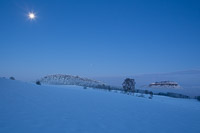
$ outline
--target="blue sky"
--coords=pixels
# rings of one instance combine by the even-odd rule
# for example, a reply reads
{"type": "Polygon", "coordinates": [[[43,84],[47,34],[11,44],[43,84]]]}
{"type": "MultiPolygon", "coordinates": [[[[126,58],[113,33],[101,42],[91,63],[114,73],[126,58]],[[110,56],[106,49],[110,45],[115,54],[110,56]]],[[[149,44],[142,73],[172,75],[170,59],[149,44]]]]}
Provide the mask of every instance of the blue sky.
{"type": "Polygon", "coordinates": [[[14,76],[19,79],[32,79],[49,74],[61,73],[68,74],[92,77],[105,76],[115,76],[130,75],[148,73],[159,73],[176,71],[181,70],[196,69],[200,69],[200,0],[194,0],[130,0],[95,0],[41,0],[0,0],[0,76],[14,76]],[[36,20],[32,21],[28,20],[27,15],[31,11],[36,13],[36,20]]]}

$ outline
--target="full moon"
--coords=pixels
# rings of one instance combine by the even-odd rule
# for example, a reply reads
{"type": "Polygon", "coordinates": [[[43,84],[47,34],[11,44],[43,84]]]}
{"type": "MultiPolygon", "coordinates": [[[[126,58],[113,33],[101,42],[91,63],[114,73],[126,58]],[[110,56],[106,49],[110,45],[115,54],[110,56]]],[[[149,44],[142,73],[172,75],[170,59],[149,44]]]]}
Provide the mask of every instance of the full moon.
{"type": "Polygon", "coordinates": [[[36,17],[34,13],[29,13],[28,15],[29,19],[33,20],[34,18],[35,20],[35,16],[36,17]]]}

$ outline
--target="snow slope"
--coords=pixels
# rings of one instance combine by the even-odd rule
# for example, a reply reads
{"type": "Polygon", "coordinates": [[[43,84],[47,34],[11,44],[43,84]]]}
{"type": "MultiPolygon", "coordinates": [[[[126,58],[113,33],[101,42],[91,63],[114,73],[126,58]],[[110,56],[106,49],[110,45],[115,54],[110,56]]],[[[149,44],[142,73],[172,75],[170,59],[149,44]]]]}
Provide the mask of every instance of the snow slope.
{"type": "Polygon", "coordinates": [[[147,98],[142,98],[118,93],[89,89],[84,90],[82,87],[76,87],[68,86],[64,87],[46,86],[40,86],[33,84],[10,80],[0,78],[0,133],[190,133],[200,133],[200,102],[195,100],[179,99],[164,97],[154,96],[152,100],[147,98]]]}

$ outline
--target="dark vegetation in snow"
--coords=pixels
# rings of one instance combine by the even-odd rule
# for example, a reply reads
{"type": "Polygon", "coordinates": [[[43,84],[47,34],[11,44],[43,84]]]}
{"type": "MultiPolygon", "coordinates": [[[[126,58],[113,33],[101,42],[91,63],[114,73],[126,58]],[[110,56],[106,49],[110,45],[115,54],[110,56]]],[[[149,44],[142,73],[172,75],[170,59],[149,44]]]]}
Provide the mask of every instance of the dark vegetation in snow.
{"type": "Polygon", "coordinates": [[[200,96],[196,96],[195,98],[199,101],[200,101],[200,96]]]}
{"type": "Polygon", "coordinates": [[[135,84],[136,84],[134,79],[126,78],[122,84],[123,88],[123,90],[127,92],[128,91],[134,92],[135,90],[135,84]]]}
{"type": "Polygon", "coordinates": [[[15,78],[14,77],[10,77],[11,80],[15,80],[15,78]]]}
{"type": "Polygon", "coordinates": [[[40,81],[36,81],[37,86],[38,85],[41,85],[40,81]]]}

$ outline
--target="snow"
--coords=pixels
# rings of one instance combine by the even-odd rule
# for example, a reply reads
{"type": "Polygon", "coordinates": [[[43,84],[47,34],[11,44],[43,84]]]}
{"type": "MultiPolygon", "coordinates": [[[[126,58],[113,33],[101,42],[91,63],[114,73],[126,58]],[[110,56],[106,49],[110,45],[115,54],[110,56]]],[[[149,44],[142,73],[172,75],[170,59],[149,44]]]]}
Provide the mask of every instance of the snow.
{"type": "Polygon", "coordinates": [[[143,98],[135,96],[92,89],[83,89],[82,87],[70,86],[41,86],[29,83],[5,79],[0,79],[0,133],[57,133],[114,133],[152,133],[156,132],[163,133],[200,133],[200,102],[193,99],[181,99],[158,96],[154,96],[153,99],[143,98]]]}

